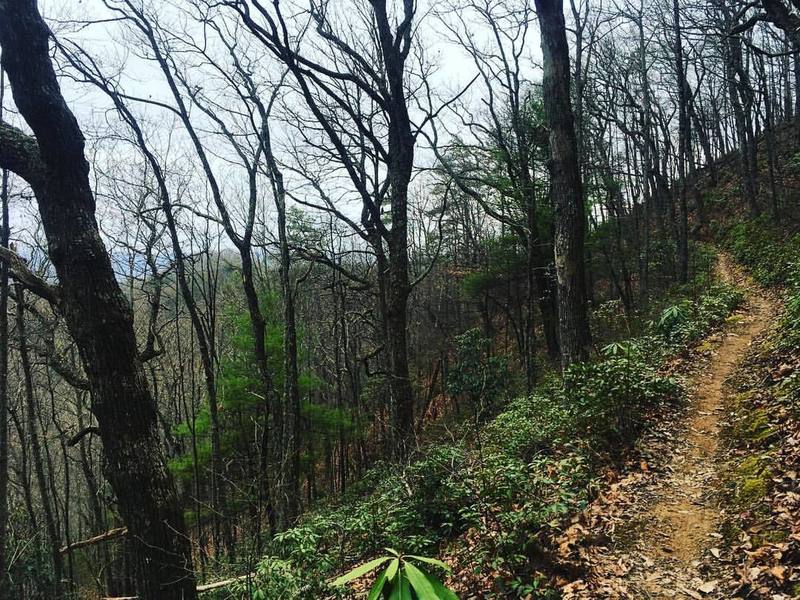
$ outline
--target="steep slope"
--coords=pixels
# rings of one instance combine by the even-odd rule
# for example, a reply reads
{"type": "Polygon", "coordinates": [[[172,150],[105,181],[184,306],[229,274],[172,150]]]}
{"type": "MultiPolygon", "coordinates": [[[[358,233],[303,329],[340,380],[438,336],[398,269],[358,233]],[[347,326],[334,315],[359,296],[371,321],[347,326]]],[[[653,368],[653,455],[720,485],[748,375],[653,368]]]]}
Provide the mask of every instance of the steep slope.
{"type": "Polygon", "coordinates": [[[688,410],[680,421],[670,424],[650,440],[655,445],[642,450],[655,458],[652,462],[642,463],[642,472],[630,473],[588,510],[580,527],[585,530],[584,539],[604,540],[602,546],[591,547],[580,564],[587,576],[562,587],[564,598],[728,598],[732,589],[724,583],[734,581],[733,574],[720,563],[720,535],[717,530],[722,522],[725,509],[720,506],[722,433],[730,394],[729,379],[751,348],[753,341],[774,321],[777,305],[734,266],[730,257],[722,255],[718,264],[719,278],[748,289],[748,301],[722,332],[713,335],[701,346],[703,355],[696,354],[682,368],[691,368],[688,410]],[[661,453],[666,438],[669,453],[661,453]]]}
{"type": "Polygon", "coordinates": [[[799,225],[800,163],[798,152],[798,123],[780,126],[772,143],[774,162],[770,170],[765,138],[759,144],[760,216],[748,215],[748,203],[741,198],[738,154],[732,153],[701,173],[698,182],[705,211],[702,219],[696,209],[693,215],[694,234],[728,250],[718,264],[719,276],[747,291],[747,303],[719,336],[710,336],[677,371],[691,372],[689,411],[674,422],[672,413],[644,439],[641,468],[624,471],[560,538],[574,576],[562,580],[563,598],[765,598],[781,600],[800,597],[800,492],[797,473],[800,462],[800,249],[799,225]]]}

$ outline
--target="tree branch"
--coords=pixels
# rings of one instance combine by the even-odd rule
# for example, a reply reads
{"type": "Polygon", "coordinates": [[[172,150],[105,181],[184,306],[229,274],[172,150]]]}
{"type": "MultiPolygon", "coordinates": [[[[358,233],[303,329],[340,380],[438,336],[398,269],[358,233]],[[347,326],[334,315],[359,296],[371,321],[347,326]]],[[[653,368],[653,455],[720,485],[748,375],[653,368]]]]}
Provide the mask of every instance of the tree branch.
{"type": "Polygon", "coordinates": [[[60,287],[50,284],[29,269],[25,260],[12,250],[4,247],[0,247],[0,260],[6,264],[13,278],[34,294],[46,300],[55,307],[59,306],[61,300],[60,287]]]}
{"type": "MultiPolygon", "coordinates": [[[[100,436],[100,431],[98,427],[94,426],[89,426],[83,428],[74,435],[67,441],[67,445],[71,447],[75,446],[87,435],[92,434],[100,436]]],[[[67,550],[63,547],[60,551],[63,553],[67,550]]],[[[74,549],[70,547],[66,549],[74,549]]],[[[102,539],[108,539],[107,537],[102,539]]]]}
{"type": "Polygon", "coordinates": [[[18,175],[26,181],[34,188],[41,186],[45,177],[45,167],[40,155],[38,143],[35,138],[12,126],[4,123],[0,123],[0,168],[6,169],[18,175]]]}
{"type": "Polygon", "coordinates": [[[62,554],[84,547],[104,541],[122,536],[128,533],[127,527],[119,527],[105,532],[96,536],[61,547],[59,551],[62,554]]]}

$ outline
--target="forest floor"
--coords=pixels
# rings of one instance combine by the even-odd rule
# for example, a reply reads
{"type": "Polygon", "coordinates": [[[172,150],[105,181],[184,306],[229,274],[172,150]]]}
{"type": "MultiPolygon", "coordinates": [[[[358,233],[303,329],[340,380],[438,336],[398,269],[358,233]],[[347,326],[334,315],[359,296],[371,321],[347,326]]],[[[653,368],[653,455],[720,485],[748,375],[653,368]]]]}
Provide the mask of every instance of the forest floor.
{"type": "Polygon", "coordinates": [[[563,597],[569,600],[607,598],[654,599],[671,598],[715,599],[732,597],[731,582],[736,580],[733,563],[724,560],[723,535],[719,532],[726,509],[720,501],[726,449],[721,437],[728,415],[729,398],[735,393],[729,382],[761,333],[766,332],[778,313],[778,304],[751,282],[727,255],[722,254],[716,268],[720,279],[744,289],[747,301],[720,332],[710,335],[697,349],[675,366],[676,372],[687,377],[688,405],[680,412],[665,417],[641,442],[638,466],[621,475],[566,531],[561,544],[577,558],[572,561],[580,578],[562,586],[563,597]]]}

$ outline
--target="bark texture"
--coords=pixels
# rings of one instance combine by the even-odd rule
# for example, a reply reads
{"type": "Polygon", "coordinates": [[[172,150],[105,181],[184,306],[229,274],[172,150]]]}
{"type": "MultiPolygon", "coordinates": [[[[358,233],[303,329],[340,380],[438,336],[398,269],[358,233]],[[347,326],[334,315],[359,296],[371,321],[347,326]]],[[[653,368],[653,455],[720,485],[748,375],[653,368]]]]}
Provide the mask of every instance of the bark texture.
{"type": "Polygon", "coordinates": [[[674,49],[676,76],[678,87],[679,121],[678,181],[677,192],[678,196],[677,251],[678,278],[681,283],[686,283],[688,279],[689,258],[688,243],[688,217],[687,194],[687,164],[692,160],[691,151],[691,141],[689,99],[689,93],[683,54],[683,37],[680,18],[680,8],[678,0],[673,0],[673,15],[674,49]]]}
{"type": "Polygon", "coordinates": [[[562,0],[536,0],[535,4],[540,26],[543,57],[543,101],[546,120],[550,129],[551,169],[551,192],[555,215],[555,234],[554,245],[558,292],[559,322],[561,357],[563,367],[588,358],[591,340],[588,322],[584,256],[585,218],[574,121],[570,96],[570,63],[562,0]]]}
{"type": "MultiPolygon", "coordinates": [[[[8,575],[6,549],[8,516],[9,516],[7,495],[8,485],[8,347],[9,335],[7,311],[9,294],[9,272],[5,262],[0,262],[0,598],[9,597],[10,583],[8,575]]],[[[2,211],[2,225],[0,225],[0,247],[7,248],[9,243],[8,198],[8,171],[4,169],[0,173],[0,211],[2,211]]],[[[4,90],[5,86],[4,75],[0,70],[0,124],[3,118],[4,90]]]]}

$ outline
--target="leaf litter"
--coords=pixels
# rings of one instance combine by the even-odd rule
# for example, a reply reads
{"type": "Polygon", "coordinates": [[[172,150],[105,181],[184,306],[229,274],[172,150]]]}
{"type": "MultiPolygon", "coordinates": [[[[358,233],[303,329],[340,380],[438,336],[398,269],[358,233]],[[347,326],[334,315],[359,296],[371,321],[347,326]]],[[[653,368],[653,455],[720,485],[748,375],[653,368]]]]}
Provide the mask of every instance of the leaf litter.
{"type": "MultiPolygon", "coordinates": [[[[736,519],[745,520],[741,535],[732,542],[721,531],[732,515],[720,492],[727,451],[720,434],[729,424],[730,378],[740,370],[742,362],[753,353],[753,342],[772,325],[777,306],[771,299],[750,287],[747,279],[723,255],[719,272],[726,281],[737,280],[750,288],[750,301],[740,318],[731,320],[729,329],[712,337],[713,350],[677,361],[671,368],[689,377],[690,401],[686,410],[664,415],[639,444],[639,457],[631,460],[621,473],[610,476],[608,486],[586,510],[573,518],[556,541],[559,557],[567,572],[579,575],[557,581],[563,600],[691,598],[696,599],[751,598],[781,600],[799,596],[785,590],[800,590],[800,568],[800,490],[798,486],[800,467],[800,427],[786,437],[779,451],[782,472],[772,480],[775,493],[769,500],[772,520],[789,533],[782,539],[754,545],[753,538],[759,534],[746,526],[748,515],[736,515],[736,519]]],[[[777,380],[800,373],[800,359],[792,362],[785,360],[773,368],[771,376],[777,380]]],[[[793,421],[782,413],[784,423],[793,421]]]]}

